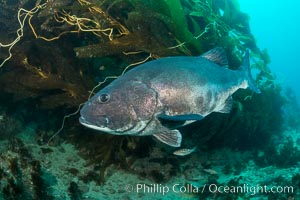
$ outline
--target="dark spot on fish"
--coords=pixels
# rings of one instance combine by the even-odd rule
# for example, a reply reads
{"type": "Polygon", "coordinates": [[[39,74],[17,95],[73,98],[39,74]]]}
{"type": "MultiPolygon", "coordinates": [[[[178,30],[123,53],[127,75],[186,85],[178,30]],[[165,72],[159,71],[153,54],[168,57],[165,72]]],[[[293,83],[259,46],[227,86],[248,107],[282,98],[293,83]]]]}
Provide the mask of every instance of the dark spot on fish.
{"type": "Polygon", "coordinates": [[[207,109],[213,111],[216,107],[216,102],[214,100],[213,95],[211,91],[209,91],[207,92],[206,101],[207,105],[206,106],[207,109]],[[214,101],[214,102],[211,106],[211,102],[214,101]]]}
{"type": "Polygon", "coordinates": [[[212,98],[212,92],[210,91],[208,91],[205,98],[206,98],[206,102],[209,103],[211,102],[212,98]]]}
{"type": "Polygon", "coordinates": [[[213,92],[209,91],[207,92],[205,97],[199,97],[196,102],[199,107],[203,113],[207,113],[210,109],[211,110],[210,104],[212,100],[212,93],[213,92]]]}
{"type": "Polygon", "coordinates": [[[210,108],[211,111],[214,111],[216,107],[216,103],[214,103],[210,108]]]}
{"type": "Polygon", "coordinates": [[[173,115],[178,115],[186,113],[190,113],[191,109],[188,104],[185,104],[186,100],[183,98],[179,98],[177,102],[177,100],[172,101],[172,105],[170,105],[170,109],[169,110],[172,116],[173,115]]]}
{"type": "Polygon", "coordinates": [[[196,104],[198,107],[202,107],[204,103],[204,98],[202,97],[200,97],[196,99],[196,104]]]}

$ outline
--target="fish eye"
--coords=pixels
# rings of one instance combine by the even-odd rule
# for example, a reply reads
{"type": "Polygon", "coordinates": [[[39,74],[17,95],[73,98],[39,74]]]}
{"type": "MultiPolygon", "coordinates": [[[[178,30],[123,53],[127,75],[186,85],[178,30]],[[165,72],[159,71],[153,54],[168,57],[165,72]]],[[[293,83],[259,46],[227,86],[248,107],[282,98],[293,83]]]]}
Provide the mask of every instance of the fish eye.
{"type": "Polygon", "coordinates": [[[106,94],[102,94],[98,97],[98,101],[101,103],[107,103],[109,101],[110,97],[110,95],[106,94]]]}

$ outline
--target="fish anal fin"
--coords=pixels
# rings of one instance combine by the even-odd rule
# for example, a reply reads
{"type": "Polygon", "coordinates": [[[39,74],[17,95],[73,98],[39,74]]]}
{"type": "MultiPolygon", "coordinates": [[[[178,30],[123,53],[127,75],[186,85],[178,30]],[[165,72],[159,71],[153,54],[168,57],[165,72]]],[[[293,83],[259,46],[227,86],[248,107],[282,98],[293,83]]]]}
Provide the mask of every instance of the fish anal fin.
{"type": "Polygon", "coordinates": [[[233,102],[232,96],[229,96],[226,100],[224,104],[224,107],[220,110],[217,112],[224,113],[230,113],[232,108],[233,102]]]}
{"type": "Polygon", "coordinates": [[[181,133],[177,130],[169,130],[168,132],[164,131],[163,133],[159,133],[152,135],[160,141],[168,145],[175,147],[180,147],[181,145],[182,137],[181,133]]]}
{"type": "Polygon", "coordinates": [[[223,66],[227,68],[228,66],[228,62],[227,57],[223,48],[219,47],[217,47],[201,55],[201,57],[202,57],[211,61],[221,66],[223,66]]]}

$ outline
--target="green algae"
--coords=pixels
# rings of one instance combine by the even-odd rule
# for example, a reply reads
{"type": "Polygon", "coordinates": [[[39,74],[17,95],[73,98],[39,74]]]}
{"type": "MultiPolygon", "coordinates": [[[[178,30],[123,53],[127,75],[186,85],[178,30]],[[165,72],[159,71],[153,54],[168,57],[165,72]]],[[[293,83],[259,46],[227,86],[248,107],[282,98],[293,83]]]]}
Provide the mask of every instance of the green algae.
{"type": "Polygon", "coordinates": [[[187,23],[186,16],[184,12],[184,8],[181,2],[183,2],[180,0],[151,0],[149,4],[151,5],[151,9],[152,9],[161,14],[169,17],[172,21],[174,25],[170,30],[171,30],[174,35],[175,35],[179,42],[190,42],[188,48],[192,48],[190,50],[194,52],[203,52],[204,50],[200,43],[195,41],[191,42],[190,41],[194,39],[195,34],[194,36],[190,31],[187,23]]]}

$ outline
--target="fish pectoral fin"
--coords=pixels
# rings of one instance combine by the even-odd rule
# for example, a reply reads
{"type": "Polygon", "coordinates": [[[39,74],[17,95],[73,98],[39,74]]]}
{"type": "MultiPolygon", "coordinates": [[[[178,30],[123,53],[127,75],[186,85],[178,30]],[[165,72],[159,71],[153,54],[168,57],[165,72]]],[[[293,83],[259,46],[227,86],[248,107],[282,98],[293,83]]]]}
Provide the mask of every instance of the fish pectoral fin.
{"type": "Polygon", "coordinates": [[[152,135],[160,141],[168,145],[175,147],[180,147],[181,145],[182,140],[182,136],[180,132],[177,130],[170,130],[165,132],[152,135]]]}
{"type": "Polygon", "coordinates": [[[201,115],[197,114],[193,114],[179,115],[172,116],[163,114],[161,114],[157,116],[160,119],[167,120],[176,121],[180,121],[195,120],[202,120],[204,117],[201,115]]]}
{"type": "Polygon", "coordinates": [[[224,113],[230,113],[231,109],[232,109],[233,101],[232,96],[229,96],[226,100],[224,104],[224,107],[220,110],[217,112],[224,113]]]}

